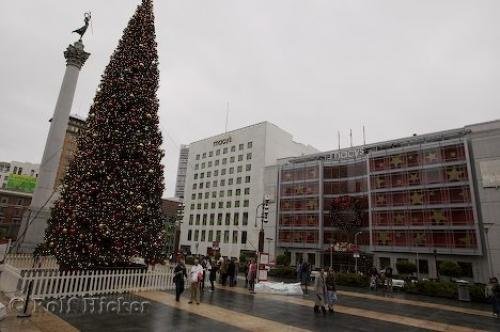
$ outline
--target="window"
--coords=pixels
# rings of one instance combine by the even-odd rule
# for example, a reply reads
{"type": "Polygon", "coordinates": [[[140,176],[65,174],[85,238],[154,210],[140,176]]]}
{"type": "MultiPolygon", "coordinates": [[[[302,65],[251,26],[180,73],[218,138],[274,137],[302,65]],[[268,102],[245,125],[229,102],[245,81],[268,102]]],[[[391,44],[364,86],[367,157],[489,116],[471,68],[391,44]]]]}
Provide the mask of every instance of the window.
{"type": "Polygon", "coordinates": [[[210,193],[209,192],[205,192],[204,196],[206,200],[207,199],[208,199],[210,195],[210,193]]]}
{"type": "Polygon", "coordinates": [[[246,167],[246,171],[250,171],[251,169],[251,164],[247,164],[246,167]]]}
{"type": "Polygon", "coordinates": [[[213,230],[209,230],[208,233],[208,242],[212,242],[213,240],[213,230]]]}
{"type": "Polygon", "coordinates": [[[242,155],[238,155],[238,161],[243,161],[243,155],[241,154],[242,155]]]}
{"type": "Polygon", "coordinates": [[[198,203],[197,205],[197,209],[201,209],[201,203],[198,203]]]}
{"type": "Polygon", "coordinates": [[[198,213],[196,216],[195,226],[196,225],[200,225],[200,221],[201,217],[198,213]]]}
{"type": "Polygon", "coordinates": [[[240,151],[244,149],[244,144],[239,144],[239,149],[240,151]]]}
{"type": "Polygon", "coordinates": [[[192,230],[190,230],[192,229],[188,230],[187,240],[190,241],[191,241],[192,237],[192,230]]]}
{"type": "Polygon", "coordinates": [[[232,145],[234,146],[231,146],[231,152],[235,152],[236,150],[236,146],[232,145]]]}
{"type": "Polygon", "coordinates": [[[230,158],[230,163],[234,163],[235,162],[235,158],[236,157],[232,156],[230,158]]]}
{"type": "MultiPolygon", "coordinates": [[[[240,166],[237,166],[237,172],[240,173],[242,172],[242,165],[238,165],[240,166]]],[[[241,183],[241,180],[240,181],[241,183]]]]}
{"type": "Polygon", "coordinates": [[[204,202],[203,208],[204,210],[208,209],[208,202],[206,202],[205,204],[204,202]]]}
{"type": "Polygon", "coordinates": [[[249,160],[253,159],[252,158],[252,153],[247,153],[246,159],[249,160]]]}
{"type": "Polygon", "coordinates": [[[226,204],[226,208],[231,208],[232,204],[231,201],[227,201],[226,204]]]}
{"type": "Polygon", "coordinates": [[[223,158],[222,161],[222,165],[226,165],[227,163],[227,158],[223,158]]]}
{"type": "Polygon", "coordinates": [[[198,170],[199,168],[199,164],[195,164],[195,168],[193,169],[198,170]]]}
{"type": "Polygon", "coordinates": [[[202,157],[203,159],[206,158],[207,155],[206,152],[202,154],[202,157]]]}
{"type": "Polygon", "coordinates": [[[228,181],[228,185],[233,185],[233,178],[229,178],[228,181]]]}
{"type": "Polygon", "coordinates": [[[251,141],[247,143],[247,148],[250,149],[252,148],[253,144],[251,141]]]}
{"type": "Polygon", "coordinates": [[[207,173],[207,178],[211,177],[212,173],[213,172],[209,171],[207,173]]]}
{"type": "Polygon", "coordinates": [[[198,173],[196,173],[195,172],[194,177],[195,180],[198,179],[198,173]]]}
{"type": "Polygon", "coordinates": [[[236,196],[240,196],[241,194],[241,189],[236,189],[235,194],[236,196]]]}
{"type": "Polygon", "coordinates": [[[195,190],[197,189],[197,185],[195,182],[192,186],[192,189],[195,190]]]}
{"type": "Polygon", "coordinates": [[[247,231],[242,231],[241,234],[241,244],[246,244],[247,240],[247,231]]]}
{"type": "Polygon", "coordinates": [[[199,230],[195,230],[194,235],[194,241],[198,241],[199,235],[199,230]]]}
{"type": "Polygon", "coordinates": [[[214,170],[214,177],[218,176],[219,174],[219,170],[214,170]]]}
{"type": "Polygon", "coordinates": [[[198,193],[198,199],[202,199],[202,195],[204,195],[202,193],[198,193]]]}
{"type": "Polygon", "coordinates": [[[464,277],[473,278],[473,272],[472,263],[468,262],[458,262],[456,263],[460,266],[462,273],[462,274],[464,277]]]}
{"type": "Polygon", "coordinates": [[[225,179],[221,179],[220,182],[220,186],[225,186],[225,179]]]}
{"type": "Polygon", "coordinates": [[[233,231],[232,239],[232,243],[237,243],[238,241],[238,231],[236,230],[233,231]]]}
{"type": "Polygon", "coordinates": [[[228,148],[226,147],[224,148],[223,149],[223,154],[227,154],[228,150],[228,148]]]}
{"type": "MultiPolygon", "coordinates": [[[[203,214],[202,221],[202,225],[205,226],[207,225],[207,214],[203,214]]],[[[208,203],[204,203],[207,204],[208,206],[208,203]]]]}
{"type": "Polygon", "coordinates": [[[212,167],[213,163],[212,161],[208,161],[207,166],[208,168],[212,167]]]}
{"type": "Polygon", "coordinates": [[[250,193],[250,188],[245,188],[244,190],[244,194],[247,195],[251,194],[250,193]]]}
{"type": "Polygon", "coordinates": [[[242,221],[242,225],[244,226],[248,225],[248,212],[244,212],[243,214],[242,221]]]}
{"type": "Polygon", "coordinates": [[[217,156],[220,155],[220,149],[218,149],[217,148],[216,153],[217,156]]]}
{"type": "Polygon", "coordinates": [[[203,170],[205,168],[206,164],[205,162],[202,162],[201,167],[203,170]]]}
{"type": "Polygon", "coordinates": [[[209,151],[209,152],[208,156],[211,157],[213,157],[213,151],[209,151]]]}
{"type": "Polygon", "coordinates": [[[195,205],[193,202],[190,206],[190,210],[194,210],[195,209],[195,205]]]}
{"type": "Polygon", "coordinates": [[[234,205],[236,208],[240,207],[240,201],[238,200],[237,199],[234,203],[236,204],[234,205]]]}
{"type": "Polygon", "coordinates": [[[211,213],[209,218],[209,222],[210,226],[213,226],[215,222],[215,214],[211,213]]]}
{"type": "Polygon", "coordinates": [[[229,174],[234,174],[234,167],[230,167],[229,170],[229,174]]]}
{"type": "Polygon", "coordinates": [[[222,169],[221,171],[221,175],[225,175],[226,173],[226,169],[222,169]]]}
{"type": "Polygon", "coordinates": [[[216,161],[215,159],[214,166],[219,166],[219,160],[217,159],[216,161]]]}
{"type": "Polygon", "coordinates": [[[430,273],[429,272],[429,267],[428,260],[423,259],[419,259],[418,261],[419,273],[426,274],[430,273]]]}
{"type": "Polygon", "coordinates": [[[219,203],[218,201],[218,208],[220,209],[224,208],[224,202],[220,201],[219,203]]]}
{"type": "Polygon", "coordinates": [[[189,217],[189,225],[192,225],[193,223],[194,217],[195,216],[191,214],[189,217]]]}
{"type": "Polygon", "coordinates": [[[250,176],[246,176],[245,179],[245,183],[250,183],[250,176]]]}
{"type": "Polygon", "coordinates": [[[224,233],[224,243],[229,243],[229,230],[225,230],[224,233]]]}
{"type": "Polygon", "coordinates": [[[215,179],[212,183],[212,187],[217,187],[218,183],[217,179],[216,181],[215,179]]]}
{"type": "Polygon", "coordinates": [[[210,182],[206,182],[205,184],[205,188],[208,188],[206,189],[210,188],[210,182]]]}
{"type": "Polygon", "coordinates": [[[232,190],[231,189],[227,191],[227,196],[230,197],[232,196],[232,190]]]}
{"type": "Polygon", "coordinates": [[[234,213],[233,221],[233,225],[238,226],[239,224],[239,213],[234,213]]]}
{"type": "Polygon", "coordinates": [[[202,182],[200,183],[199,184],[199,189],[203,189],[204,183],[202,182]]]}
{"type": "Polygon", "coordinates": [[[218,226],[222,225],[222,221],[223,217],[222,213],[218,213],[217,218],[217,225],[220,225],[218,226]]]}
{"type": "Polygon", "coordinates": [[[222,231],[218,230],[216,232],[216,241],[219,242],[221,241],[221,232],[222,231]]]}
{"type": "Polygon", "coordinates": [[[197,154],[196,156],[196,160],[199,160],[200,158],[200,154],[197,154]]]}
{"type": "Polygon", "coordinates": [[[241,184],[242,182],[242,178],[241,177],[237,177],[236,180],[236,184],[241,184]]]}
{"type": "Polygon", "coordinates": [[[216,208],[216,203],[215,202],[211,202],[211,208],[214,209],[216,208]]]}
{"type": "Polygon", "coordinates": [[[379,257],[380,268],[383,269],[384,269],[391,266],[391,262],[389,257],[379,257]]]}
{"type": "Polygon", "coordinates": [[[215,191],[213,191],[211,195],[213,197],[211,198],[216,198],[217,196],[217,192],[215,191]]]}
{"type": "Polygon", "coordinates": [[[224,193],[225,194],[224,190],[221,190],[219,193],[219,197],[222,197],[220,198],[224,197],[224,193]]]}
{"type": "Polygon", "coordinates": [[[204,230],[201,231],[201,236],[200,241],[202,242],[206,241],[205,240],[206,231],[204,230]]]}
{"type": "Polygon", "coordinates": [[[196,194],[193,193],[191,196],[191,199],[194,200],[196,199],[196,194]]]}
{"type": "Polygon", "coordinates": [[[244,200],[243,205],[243,207],[249,207],[249,200],[244,200]]]}
{"type": "Polygon", "coordinates": [[[225,218],[225,225],[228,226],[230,225],[231,214],[230,213],[226,213],[225,218]]]}

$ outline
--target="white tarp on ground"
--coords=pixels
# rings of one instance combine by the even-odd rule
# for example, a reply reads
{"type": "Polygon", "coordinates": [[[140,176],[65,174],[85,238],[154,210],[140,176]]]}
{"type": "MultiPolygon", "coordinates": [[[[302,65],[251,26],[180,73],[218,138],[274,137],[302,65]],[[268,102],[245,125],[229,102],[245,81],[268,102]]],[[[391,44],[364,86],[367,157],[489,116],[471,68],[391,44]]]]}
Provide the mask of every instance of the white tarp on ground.
{"type": "Polygon", "coordinates": [[[303,295],[302,289],[300,283],[292,283],[288,284],[281,282],[260,282],[255,285],[255,292],[258,293],[264,294],[291,295],[303,295]]]}

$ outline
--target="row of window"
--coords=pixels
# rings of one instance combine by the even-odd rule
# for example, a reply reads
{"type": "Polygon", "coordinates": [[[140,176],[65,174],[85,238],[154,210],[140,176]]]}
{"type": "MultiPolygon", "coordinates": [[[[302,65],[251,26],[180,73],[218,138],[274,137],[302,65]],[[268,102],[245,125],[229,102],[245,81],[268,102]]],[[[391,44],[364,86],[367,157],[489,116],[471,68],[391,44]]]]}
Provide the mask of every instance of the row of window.
{"type": "MultiPolygon", "coordinates": [[[[228,158],[217,159],[213,161],[203,162],[200,164],[196,163],[194,168],[195,170],[208,168],[219,166],[220,164],[225,165],[229,162],[229,163],[233,163],[237,160],[235,156],[232,156],[228,158]]],[[[243,161],[244,157],[243,153],[240,156],[239,154],[237,158],[238,162],[239,162],[243,161]]],[[[251,160],[252,158],[252,154],[251,152],[246,154],[246,160],[251,160]]]]}
{"type": "MultiPolygon", "coordinates": [[[[189,225],[200,225],[204,226],[208,225],[213,226],[216,224],[219,226],[225,225],[227,226],[231,225],[231,220],[233,223],[233,225],[238,226],[240,221],[240,213],[236,211],[234,214],[228,213],[223,214],[218,212],[217,217],[215,213],[207,214],[195,214],[197,215],[190,214],[189,219],[189,225]]],[[[243,212],[241,215],[242,216],[241,221],[243,226],[248,225],[248,212],[243,212]]]]}
{"type": "MultiPolygon", "coordinates": [[[[187,239],[188,241],[203,242],[207,241],[210,242],[216,241],[220,243],[221,239],[222,231],[220,230],[215,231],[215,239],[213,230],[208,230],[208,232],[205,230],[194,230],[194,233],[192,229],[188,230],[187,239]]],[[[225,230],[223,234],[223,243],[230,243],[230,230],[225,230]]],[[[238,243],[238,237],[239,231],[235,230],[232,233],[232,238],[231,243],[236,244],[238,243]]],[[[241,231],[241,244],[247,244],[247,231],[241,231]]]]}
{"type": "MultiPolygon", "coordinates": [[[[210,195],[210,192],[201,193],[195,194],[194,192],[191,196],[192,201],[193,200],[197,199],[201,199],[205,198],[206,199],[210,198],[210,196],[213,198],[217,198],[217,191],[212,191],[210,195]]],[[[231,197],[233,194],[233,190],[231,189],[227,190],[227,192],[223,190],[219,190],[219,197],[222,198],[227,194],[227,197],[231,197]]],[[[234,192],[236,197],[241,195],[241,189],[239,188],[235,190],[234,192]]],[[[250,193],[250,188],[244,188],[244,195],[249,195],[250,193]]]]}
{"type": "MultiPolygon", "coordinates": [[[[214,151],[209,151],[207,155],[207,152],[202,153],[201,155],[199,154],[196,155],[196,160],[200,160],[200,156],[203,160],[204,159],[208,157],[213,157],[214,155],[214,151]]],[[[215,150],[215,154],[216,156],[220,155],[222,150],[222,155],[223,154],[227,154],[229,151],[229,147],[224,147],[223,150],[219,149],[215,150]]],[[[242,143],[238,145],[238,150],[240,151],[244,150],[244,144],[242,143]]],[[[251,149],[253,145],[253,142],[249,141],[251,142],[247,142],[247,149],[251,149]]],[[[230,151],[232,152],[236,152],[236,145],[234,145],[230,147],[230,151]]]]}
{"type": "MultiPolygon", "coordinates": [[[[209,178],[213,175],[215,177],[219,176],[219,170],[214,170],[213,173],[210,171],[198,173],[194,173],[194,176],[193,176],[195,180],[199,178],[202,179],[206,177],[209,178]]],[[[235,167],[231,167],[227,169],[227,173],[230,174],[234,174],[235,172],[235,167]]],[[[243,172],[243,165],[239,165],[236,169],[236,172],[240,173],[243,172]]],[[[246,164],[245,166],[245,170],[247,171],[251,171],[251,164],[246,164]]],[[[224,168],[220,170],[220,174],[221,176],[226,175],[226,169],[224,168]]]]}
{"type": "Polygon", "coordinates": [[[472,208],[445,208],[441,209],[425,209],[407,210],[385,211],[372,212],[372,219],[374,226],[412,226],[435,225],[469,225],[474,224],[474,218],[472,208]]]}
{"type": "Polygon", "coordinates": [[[456,182],[467,181],[468,179],[467,165],[456,165],[458,166],[439,167],[422,170],[407,171],[388,174],[376,175],[371,176],[371,184],[372,188],[376,189],[407,186],[456,182]]]}
{"type": "Polygon", "coordinates": [[[372,201],[375,207],[392,206],[419,205],[451,204],[460,203],[469,203],[471,199],[470,191],[468,186],[457,186],[459,187],[439,188],[420,190],[410,190],[391,192],[384,192],[372,194],[372,201]]]}
{"type": "MultiPolygon", "coordinates": [[[[193,190],[221,186],[221,187],[226,185],[226,179],[222,179],[218,180],[213,180],[211,183],[210,181],[197,183],[193,183],[192,188],[193,190]]],[[[237,177],[235,182],[235,180],[232,178],[227,179],[227,185],[232,185],[236,182],[236,184],[241,184],[242,182],[242,177],[237,177]]],[[[244,183],[250,183],[251,181],[251,177],[249,176],[245,176],[244,183]]]]}
{"type": "Polygon", "coordinates": [[[373,233],[374,245],[383,246],[416,247],[454,248],[460,248],[477,249],[476,231],[472,230],[399,230],[397,231],[374,231],[373,233]]]}
{"type": "Polygon", "coordinates": [[[465,149],[463,144],[458,144],[456,145],[451,145],[443,147],[428,148],[417,151],[413,151],[374,158],[370,159],[370,167],[371,171],[380,171],[384,170],[411,167],[447,162],[451,162],[461,160],[465,160],[465,149]]]}
{"type": "Polygon", "coordinates": [[[281,179],[286,182],[289,181],[293,181],[306,180],[317,179],[319,176],[319,170],[318,166],[311,166],[307,167],[301,167],[294,169],[282,170],[281,173],[281,179]]]}
{"type": "MultiPolygon", "coordinates": [[[[227,201],[225,205],[223,201],[219,201],[218,203],[216,202],[212,202],[211,201],[210,206],[208,202],[203,203],[191,203],[190,208],[190,210],[196,210],[194,209],[201,210],[203,206],[203,210],[212,209],[220,208],[218,209],[228,208],[232,208],[233,206],[232,201],[227,201]]],[[[234,201],[234,208],[239,208],[241,205],[241,201],[238,200],[234,201]]],[[[243,200],[242,206],[245,207],[249,207],[249,200],[243,200]]]]}

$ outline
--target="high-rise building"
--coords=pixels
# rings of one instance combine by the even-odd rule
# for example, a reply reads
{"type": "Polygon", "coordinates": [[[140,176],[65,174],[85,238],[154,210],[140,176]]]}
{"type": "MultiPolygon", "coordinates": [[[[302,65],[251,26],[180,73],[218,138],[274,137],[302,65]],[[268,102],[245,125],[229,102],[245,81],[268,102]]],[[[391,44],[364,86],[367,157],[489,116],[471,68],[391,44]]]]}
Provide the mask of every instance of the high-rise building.
{"type": "MultiPolygon", "coordinates": [[[[262,224],[256,215],[259,204],[264,200],[264,167],[277,163],[277,159],[287,156],[297,156],[318,151],[312,147],[295,142],[291,134],[268,122],[263,122],[191,143],[189,147],[189,154],[186,174],[184,219],[181,228],[181,250],[195,254],[209,254],[218,249],[223,256],[238,257],[241,251],[256,251],[258,247],[258,234],[262,224]]],[[[266,229],[274,230],[275,226],[267,223],[266,229]]]]}
{"type": "Polygon", "coordinates": [[[184,198],[186,175],[188,163],[189,151],[189,145],[181,145],[180,150],[178,165],[176,182],[175,191],[175,197],[184,198]]]}
{"type": "Polygon", "coordinates": [[[34,186],[36,183],[36,179],[38,178],[39,166],[38,164],[29,163],[27,162],[12,161],[10,162],[0,162],[0,188],[13,190],[18,191],[23,191],[32,192],[34,188],[29,189],[27,185],[25,190],[21,190],[14,188],[7,188],[10,186],[16,186],[22,182],[31,182],[34,186]],[[11,181],[9,183],[9,177],[11,181]]]}
{"type": "Polygon", "coordinates": [[[86,126],[86,120],[75,115],[70,115],[68,125],[64,139],[64,143],[62,147],[62,150],[58,167],[56,180],[54,184],[54,191],[60,185],[63,179],[70,162],[73,158],[77,145],[77,141],[76,141],[82,130],[85,130],[86,126]]]}
{"type": "Polygon", "coordinates": [[[389,266],[396,270],[398,262],[409,261],[415,262],[419,275],[434,278],[439,277],[439,266],[442,261],[454,261],[461,267],[463,277],[484,283],[491,276],[500,277],[500,169],[500,120],[456,129],[321,153],[281,160],[275,171],[278,177],[277,224],[277,250],[288,255],[293,265],[305,258],[315,265],[332,266],[340,270],[366,269],[373,264],[380,269],[389,266]]]}

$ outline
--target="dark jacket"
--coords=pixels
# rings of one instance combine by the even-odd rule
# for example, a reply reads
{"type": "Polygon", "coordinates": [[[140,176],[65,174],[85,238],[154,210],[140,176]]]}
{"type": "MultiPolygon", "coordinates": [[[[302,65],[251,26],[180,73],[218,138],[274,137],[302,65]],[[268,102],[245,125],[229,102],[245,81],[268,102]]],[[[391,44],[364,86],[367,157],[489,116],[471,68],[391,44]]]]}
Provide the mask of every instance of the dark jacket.
{"type": "Polygon", "coordinates": [[[335,276],[332,274],[327,274],[325,281],[326,287],[328,291],[336,291],[335,276]]]}
{"type": "Polygon", "coordinates": [[[231,261],[228,266],[227,274],[231,276],[234,275],[236,266],[235,265],[234,261],[231,261]]]}
{"type": "Polygon", "coordinates": [[[187,278],[187,273],[185,265],[177,264],[175,268],[174,269],[174,276],[173,280],[177,287],[178,286],[184,285],[184,279],[187,278]]]}

